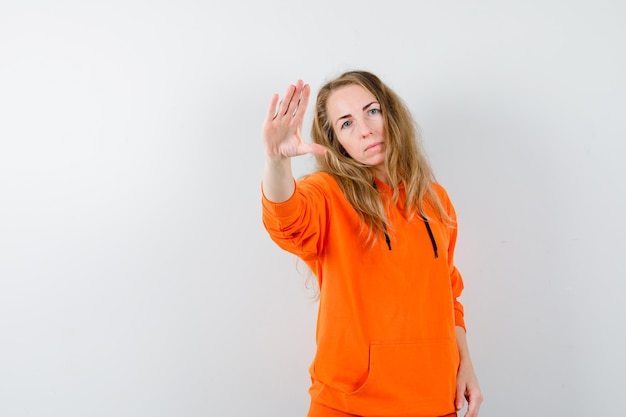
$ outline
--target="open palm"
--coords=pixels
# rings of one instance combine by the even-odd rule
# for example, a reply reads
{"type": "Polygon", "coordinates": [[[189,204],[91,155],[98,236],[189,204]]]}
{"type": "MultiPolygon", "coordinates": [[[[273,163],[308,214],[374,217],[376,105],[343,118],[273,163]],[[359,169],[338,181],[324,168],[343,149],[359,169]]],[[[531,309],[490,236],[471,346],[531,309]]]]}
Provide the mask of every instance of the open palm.
{"type": "Polygon", "coordinates": [[[279,96],[274,94],[270,102],[267,116],[262,128],[265,151],[268,158],[275,159],[284,159],[309,153],[320,154],[325,153],[325,148],[317,144],[304,142],[301,133],[304,116],[307,107],[310,94],[310,86],[299,80],[294,85],[290,85],[286,90],[284,98],[279,103],[279,96]]]}

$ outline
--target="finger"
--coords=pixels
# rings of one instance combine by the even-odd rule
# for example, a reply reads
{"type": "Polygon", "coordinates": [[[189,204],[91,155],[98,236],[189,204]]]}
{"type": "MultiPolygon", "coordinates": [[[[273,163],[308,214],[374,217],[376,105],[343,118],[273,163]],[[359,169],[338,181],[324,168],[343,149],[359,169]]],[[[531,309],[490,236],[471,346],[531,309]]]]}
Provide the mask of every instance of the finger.
{"type": "Polygon", "coordinates": [[[464,396],[464,388],[460,386],[457,386],[455,404],[457,411],[463,408],[465,399],[464,396]]]}
{"type": "MultiPolygon", "coordinates": [[[[297,117],[297,112],[300,107],[301,102],[303,93],[305,89],[305,86],[302,80],[297,80],[294,86],[293,84],[294,89],[289,102],[285,115],[288,116],[297,117]]],[[[307,98],[308,101],[308,95],[307,98]]]]}
{"type": "Polygon", "coordinates": [[[468,407],[464,417],[477,417],[478,415],[478,407],[474,405],[474,402],[472,401],[468,401],[468,407]]]}
{"type": "Polygon", "coordinates": [[[476,398],[480,396],[477,396],[469,395],[468,398],[468,406],[466,414],[465,412],[465,417],[477,417],[479,412],[480,405],[480,401],[476,398]]]}
{"type": "Polygon", "coordinates": [[[297,87],[293,85],[289,85],[286,90],[283,100],[280,102],[278,110],[277,115],[283,116],[289,114],[289,109],[292,105],[292,102],[296,92],[297,87]]]}
{"type": "Polygon", "coordinates": [[[269,121],[273,120],[276,116],[277,112],[277,106],[279,97],[278,94],[274,94],[272,97],[268,108],[267,119],[269,121]]]}
{"type": "Polygon", "coordinates": [[[323,146],[318,144],[312,143],[302,143],[298,149],[298,153],[302,155],[303,154],[308,154],[323,155],[328,150],[323,146]]]}
{"type": "Polygon", "coordinates": [[[294,117],[299,121],[303,119],[307,108],[310,95],[310,85],[306,84],[302,86],[302,87],[299,99],[294,113],[294,117]]]}

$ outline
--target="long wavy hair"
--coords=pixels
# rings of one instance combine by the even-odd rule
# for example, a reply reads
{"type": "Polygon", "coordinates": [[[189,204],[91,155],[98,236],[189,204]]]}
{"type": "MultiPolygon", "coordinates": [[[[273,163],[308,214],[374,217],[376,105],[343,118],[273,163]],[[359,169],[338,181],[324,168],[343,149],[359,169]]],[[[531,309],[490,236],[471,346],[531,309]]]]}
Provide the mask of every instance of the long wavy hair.
{"type": "Polygon", "coordinates": [[[416,218],[431,220],[426,213],[426,206],[433,207],[440,221],[450,225],[451,220],[444,209],[433,187],[435,177],[432,169],[424,153],[419,146],[421,139],[418,127],[408,108],[401,98],[375,75],[366,71],[348,71],[323,85],[317,96],[315,112],[311,132],[312,140],[328,149],[324,155],[315,155],[318,169],[333,176],[347,199],[357,212],[368,231],[367,239],[375,241],[377,237],[392,229],[386,218],[384,205],[374,181],[375,177],[372,168],[351,158],[337,139],[327,112],[328,99],[334,90],[350,85],[359,85],[372,93],[380,105],[384,127],[386,158],[385,162],[389,185],[393,189],[391,203],[398,204],[400,187],[404,186],[406,199],[404,203],[405,215],[409,220],[416,218]]]}

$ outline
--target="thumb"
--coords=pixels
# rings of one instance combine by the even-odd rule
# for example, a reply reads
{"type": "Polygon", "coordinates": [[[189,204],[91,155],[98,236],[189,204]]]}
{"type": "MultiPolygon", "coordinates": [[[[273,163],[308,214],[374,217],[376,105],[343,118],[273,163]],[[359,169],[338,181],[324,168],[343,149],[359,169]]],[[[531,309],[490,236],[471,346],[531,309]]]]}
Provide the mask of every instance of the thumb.
{"type": "Polygon", "coordinates": [[[309,154],[323,155],[327,150],[324,146],[314,143],[303,143],[299,148],[299,153],[304,154],[309,154]]]}
{"type": "Polygon", "coordinates": [[[462,409],[464,405],[464,387],[458,386],[457,385],[457,390],[456,394],[455,405],[457,411],[462,409]]]}

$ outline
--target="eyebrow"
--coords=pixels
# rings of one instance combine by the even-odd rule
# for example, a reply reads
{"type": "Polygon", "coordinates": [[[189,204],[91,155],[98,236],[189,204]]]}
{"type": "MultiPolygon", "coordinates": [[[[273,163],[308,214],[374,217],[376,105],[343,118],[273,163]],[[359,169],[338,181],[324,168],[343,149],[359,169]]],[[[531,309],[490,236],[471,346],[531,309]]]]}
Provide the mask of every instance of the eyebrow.
{"type": "MultiPolygon", "coordinates": [[[[375,104],[379,103],[376,101],[372,101],[364,106],[362,109],[364,111],[366,110],[374,104],[375,104]]],[[[344,119],[352,117],[351,113],[338,118],[335,123],[336,123],[344,119]]]]}

